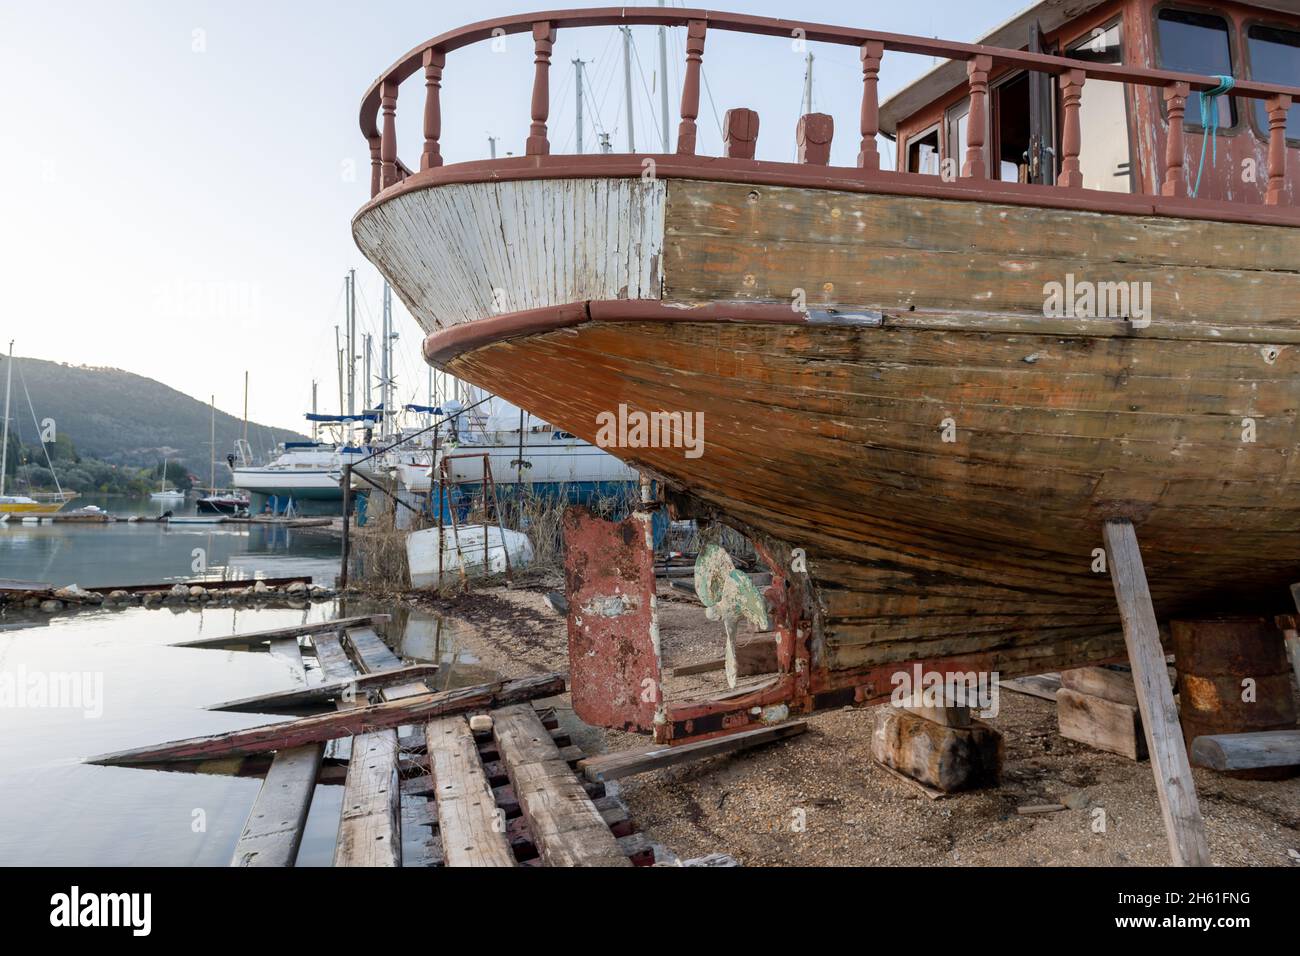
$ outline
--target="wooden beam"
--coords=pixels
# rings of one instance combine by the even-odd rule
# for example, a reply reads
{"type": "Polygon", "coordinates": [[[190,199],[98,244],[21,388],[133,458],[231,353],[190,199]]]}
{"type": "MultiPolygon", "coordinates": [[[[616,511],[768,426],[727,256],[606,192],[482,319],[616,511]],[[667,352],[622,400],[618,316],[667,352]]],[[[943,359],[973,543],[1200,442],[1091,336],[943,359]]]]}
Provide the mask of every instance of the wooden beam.
{"type": "Polygon", "coordinates": [[[209,706],[208,710],[233,712],[266,713],[298,710],[326,704],[351,692],[363,699],[367,691],[385,689],[433,677],[438,671],[437,664],[418,664],[367,674],[354,675],[347,679],[249,697],[209,706]]]}
{"type": "Polygon", "coordinates": [[[675,746],[654,746],[613,752],[587,758],[579,762],[579,769],[591,782],[604,782],[709,757],[736,752],[801,734],[807,729],[807,721],[797,721],[675,746]]]}
{"type": "Polygon", "coordinates": [[[1208,845],[1183,737],[1168,678],[1165,657],[1134,526],[1127,518],[1105,521],[1103,534],[1147,743],[1173,863],[1179,866],[1210,866],[1208,845]]]}
{"type": "Polygon", "coordinates": [[[477,744],[466,719],[460,715],[429,722],[425,729],[431,771],[434,779],[439,831],[446,866],[510,867],[515,865],[515,858],[506,835],[504,814],[499,815],[490,784],[484,771],[477,744]]]}
{"type": "MultiPolygon", "coordinates": [[[[400,752],[397,730],[392,728],[356,736],[353,741],[334,858],[334,866],[401,866],[402,851],[399,760],[400,752]]],[[[365,626],[346,629],[344,647],[359,671],[370,674],[400,668],[403,664],[372,628],[365,626]]],[[[408,681],[380,691],[385,702],[400,701],[428,695],[431,690],[421,681],[408,681]]]]}
{"type": "MultiPolygon", "coordinates": [[[[736,645],[736,674],[741,677],[770,673],[778,671],[777,656],[777,646],[775,635],[766,633],[743,641],[738,641],[736,645]]],[[[726,658],[718,658],[695,663],[682,665],[672,668],[673,677],[687,676],[716,671],[725,670],[726,658]]]]}
{"type": "Polygon", "coordinates": [[[500,755],[526,823],[544,865],[551,866],[631,866],[629,861],[581,783],[561,757],[554,742],[531,706],[519,705],[493,711],[493,731],[500,755]]]}
{"type": "Polygon", "coordinates": [[[1058,729],[1061,736],[1100,750],[1117,754],[1136,761],[1144,760],[1148,754],[1137,705],[1118,702],[1099,696],[1079,692],[1063,686],[1057,695],[1058,729]]]}
{"type": "Polygon", "coordinates": [[[135,765],[167,760],[189,759],[199,760],[259,753],[424,722],[440,717],[520,703],[564,693],[565,679],[556,673],[506,680],[356,708],[332,714],[316,715],[279,723],[254,727],[121,751],[89,758],[86,762],[101,765],[135,765]]]}
{"type": "Polygon", "coordinates": [[[335,631],[354,626],[386,622],[390,616],[381,614],[346,618],[330,621],[325,621],[248,633],[208,638],[174,644],[169,646],[180,648],[221,649],[230,647],[265,643],[278,638],[292,638],[330,631],[335,631]]]}
{"type": "Polygon", "coordinates": [[[1011,691],[1052,701],[1056,700],[1057,694],[1062,687],[1060,674],[1051,673],[999,680],[999,687],[1011,691]]]}
{"type": "Polygon", "coordinates": [[[1300,730],[1279,730],[1249,733],[1197,736],[1192,743],[1192,763],[1219,771],[1245,770],[1272,767],[1285,767],[1300,766],[1300,730]]]}

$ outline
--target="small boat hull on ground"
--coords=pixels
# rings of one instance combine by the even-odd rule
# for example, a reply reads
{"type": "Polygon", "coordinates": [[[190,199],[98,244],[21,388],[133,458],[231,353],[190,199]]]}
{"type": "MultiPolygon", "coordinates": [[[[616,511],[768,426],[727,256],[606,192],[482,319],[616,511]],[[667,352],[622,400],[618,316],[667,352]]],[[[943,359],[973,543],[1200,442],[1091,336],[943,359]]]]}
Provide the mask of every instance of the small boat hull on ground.
{"type": "Polygon", "coordinates": [[[468,576],[506,572],[508,560],[510,569],[517,569],[530,563],[534,557],[532,547],[526,535],[520,532],[489,526],[485,534],[483,525],[471,525],[455,530],[451,527],[435,528],[414,532],[408,535],[406,544],[411,585],[416,588],[433,587],[459,578],[463,572],[468,576]],[[441,550],[441,577],[439,558],[441,550]]]}

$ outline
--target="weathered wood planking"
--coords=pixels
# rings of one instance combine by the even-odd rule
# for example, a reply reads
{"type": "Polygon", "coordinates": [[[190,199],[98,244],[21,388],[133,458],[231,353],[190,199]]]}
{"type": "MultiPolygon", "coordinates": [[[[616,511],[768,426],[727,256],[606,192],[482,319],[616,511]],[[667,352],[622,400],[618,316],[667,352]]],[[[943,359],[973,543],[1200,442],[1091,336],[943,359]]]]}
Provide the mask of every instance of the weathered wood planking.
{"type": "MultiPolygon", "coordinates": [[[[1240,339],[1300,342],[1295,303],[1300,287],[1300,230],[1287,228],[1054,210],[907,197],[846,194],[822,190],[676,181],[670,185],[665,216],[664,299],[693,303],[712,301],[788,302],[803,288],[809,309],[882,310],[918,325],[927,324],[927,314],[951,314],[954,327],[979,328],[984,316],[1021,316],[1042,326],[1045,283],[1075,281],[1150,283],[1152,324],[1140,333],[1163,338],[1240,339]]],[[[1121,322],[1084,319],[1057,329],[1077,328],[1082,335],[1133,335],[1121,322]]]]}
{"type": "Polygon", "coordinates": [[[1063,685],[1056,697],[1058,712],[1058,728],[1061,736],[1097,749],[1121,755],[1136,761],[1144,760],[1148,754],[1135,695],[1133,705],[1075,691],[1063,685]]]}
{"type": "Polygon", "coordinates": [[[431,772],[434,778],[439,832],[446,866],[515,866],[515,858],[506,835],[504,814],[499,815],[491,786],[485,773],[477,744],[465,718],[458,716],[429,722],[425,729],[431,772]]]}
{"type": "Polygon", "coordinates": [[[1221,771],[1231,771],[1278,767],[1300,767],[1300,730],[1280,730],[1238,734],[1207,735],[1195,738],[1192,744],[1192,763],[1221,771]]]}
{"type": "Polygon", "coordinates": [[[201,760],[252,754],[421,723],[444,716],[508,705],[560,694],[565,690],[565,679],[555,673],[462,688],[372,705],[358,706],[332,714],[319,715],[107,754],[87,759],[88,763],[103,765],[130,765],[173,760],[201,760]]]}
{"type": "Polygon", "coordinates": [[[786,723],[675,746],[652,746],[612,752],[582,759],[577,767],[592,782],[603,782],[716,756],[734,753],[801,734],[808,728],[805,720],[786,723]]]}
{"type": "Polygon", "coordinates": [[[631,866],[587,792],[561,756],[555,744],[531,706],[519,705],[493,711],[493,733],[508,776],[544,865],[551,866],[631,866]]]}
{"type": "Polygon", "coordinates": [[[416,318],[428,331],[488,316],[589,299],[659,299],[665,184],[655,179],[568,179],[449,185],[439,189],[412,191],[365,212],[354,224],[354,236],[360,248],[383,272],[416,318]]]}
{"type": "MultiPolygon", "coordinates": [[[[320,771],[324,753],[324,743],[311,743],[299,747],[276,751],[233,853],[231,865],[237,867],[290,867],[295,862],[320,771]]],[[[295,636],[273,638],[270,642],[271,653],[290,664],[298,675],[306,675],[298,640],[295,636]]]]}
{"type": "Polygon", "coordinates": [[[1124,629],[1138,702],[1173,863],[1179,866],[1207,866],[1211,864],[1204,825],[1173,698],[1142,557],[1132,522],[1121,519],[1107,521],[1103,526],[1110,571],[1124,629]]]}
{"type": "MultiPolygon", "coordinates": [[[[346,782],[334,860],[334,866],[400,866],[402,850],[398,735],[395,727],[354,737],[346,782]]],[[[344,645],[352,650],[351,659],[363,674],[402,668],[402,662],[370,627],[356,627],[345,630],[344,645]]],[[[387,703],[428,695],[430,689],[422,682],[412,681],[382,689],[379,694],[387,703]]]]}
{"type": "Polygon", "coordinates": [[[327,704],[350,693],[363,696],[370,690],[385,689],[431,678],[437,674],[437,664],[418,664],[370,674],[360,674],[351,678],[292,690],[253,696],[210,706],[205,709],[232,712],[269,713],[300,710],[327,704]]]}
{"type": "Polygon", "coordinates": [[[318,632],[385,622],[389,619],[389,615],[378,614],[337,619],[247,633],[206,638],[169,645],[178,648],[202,648],[223,649],[233,646],[243,646],[268,643],[272,640],[312,635],[318,632]]]}

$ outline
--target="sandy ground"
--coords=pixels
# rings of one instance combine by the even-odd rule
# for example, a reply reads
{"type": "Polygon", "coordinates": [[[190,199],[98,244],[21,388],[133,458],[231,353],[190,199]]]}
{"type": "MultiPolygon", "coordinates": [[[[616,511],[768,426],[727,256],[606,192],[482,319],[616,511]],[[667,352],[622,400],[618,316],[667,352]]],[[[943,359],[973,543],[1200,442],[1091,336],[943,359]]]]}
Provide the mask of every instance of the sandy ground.
{"type": "MultiPolygon", "coordinates": [[[[998,716],[988,722],[1004,734],[1007,761],[999,788],[933,800],[872,762],[869,739],[876,708],[847,708],[812,715],[806,734],[768,747],[625,779],[621,790],[635,819],[651,837],[684,858],[722,851],[749,865],[1166,865],[1168,852],[1149,762],[1136,763],[1059,737],[1054,703],[1003,690],[998,716]],[[1068,804],[1065,811],[1023,816],[1017,807],[1051,802],[1068,804]]],[[[568,669],[565,620],[545,604],[544,592],[562,587],[558,578],[511,589],[483,588],[447,602],[409,595],[418,604],[455,613],[458,638],[485,666],[507,676],[568,669]]],[[[1197,768],[1194,775],[1214,862],[1220,865],[1300,865],[1300,777],[1281,782],[1242,781],[1197,768]]],[[[707,621],[695,600],[661,585],[659,620],[669,666],[721,656],[721,626],[707,621]]],[[[585,726],[561,698],[554,701],[575,739],[590,753],[644,745],[645,738],[585,726]]],[[[665,690],[670,696],[723,684],[717,677],[674,679],[665,690]]]]}

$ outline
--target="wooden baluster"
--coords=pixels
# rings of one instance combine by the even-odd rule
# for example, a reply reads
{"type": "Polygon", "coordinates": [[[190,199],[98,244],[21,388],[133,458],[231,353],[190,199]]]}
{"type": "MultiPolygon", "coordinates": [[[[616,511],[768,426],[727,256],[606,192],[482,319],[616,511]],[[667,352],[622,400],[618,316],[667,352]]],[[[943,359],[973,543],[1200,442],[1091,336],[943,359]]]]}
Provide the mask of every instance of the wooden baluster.
{"type": "Polygon", "coordinates": [[[979,54],[968,60],[968,73],[970,92],[970,105],[967,122],[967,151],[961,171],[962,178],[988,179],[988,172],[984,154],[984,147],[986,138],[988,81],[993,59],[989,55],[979,54]]]}
{"type": "Polygon", "coordinates": [[[1168,113],[1168,130],[1165,153],[1166,167],[1164,180],[1161,186],[1161,195],[1171,197],[1186,197],[1187,189],[1184,168],[1185,149],[1184,120],[1190,88],[1186,82],[1173,82],[1166,86],[1163,93],[1168,113]]]}
{"type": "Polygon", "coordinates": [[[395,120],[398,86],[396,82],[385,79],[381,86],[381,103],[383,116],[381,148],[381,188],[387,188],[398,181],[397,168],[397,146],[395,120]]]}
{"type": "Polygon", "coordinates": [[[1062,131],[1062,154],[1061,171],[1056,185],[1067,188],[1082,188],[1083,182],[1079,158],[1081,147],[1080,106],[1086,73],[1079,69],[1071,69],[1061,75],[1063,111],[1062,131]]]}
{"type": "Polygon", "coordinates": [[[526,155],[549,155],[549,142],[547,132],[547,122],[549,114],[549,70],[555,35],[552,23],[548,21],[540,21],[533,24],[532,32],[535,48],[535,74],[532,94],[530,134],[526,142],[526,155]]]}
{"type": "Polygon", "coordinates": [[[696,151],[696,121],[699,112],[700,90],[700,73],[706,33],[706,23],[702,20],[691,20],[688,24],[686,45],[687,59],[681,103],[681,119],[678,132],[677,153],[685,155],[694,155],[696,151]]]}
{"type": "Polygon", "coordinates": [[[1265,202],[1269,205],[1286,205],[1285,193],[1287,156],[1286,127],[1289,110],[1293,102],[1289,95],[1280,94],[1269,98],[1266,102],[1269,132],[1269,178],[1265,202]]]}
{"type": "Polygon", "coordinates": [[[381,189],[381,137],[373,137],[368,140],[371,159],[371,197],[377,196],[381,189]]]}
{"type": "Polygon", "coordinates": [[[861,142],[857,165],[862,169],[879,170],[880,161],[876,139],[879,127],[878,78],[884,48],[883,41],[870,40],[863,43],[860,50],[863,79],[863,89],[860,119],[861,142]]]}
{"type": "Polygon", "coordinates": [[[734,108],[726,111],[723,122],[724,132],[724,156],[729,158],[754,159],[757,137],[759,130],[759,116],[757,112],[746,108],[734,108]]]}
{"type": "Polygon", "coordinates": [[[431,48],[424,52],[423,61],[426,80],[426,95],[424,119],[424,134],[425,140],[420,169],[425,170],[443,165],[440,152],[441,117],[440,94],[442,72],[445,65],[445,52],[431,48]]]}

